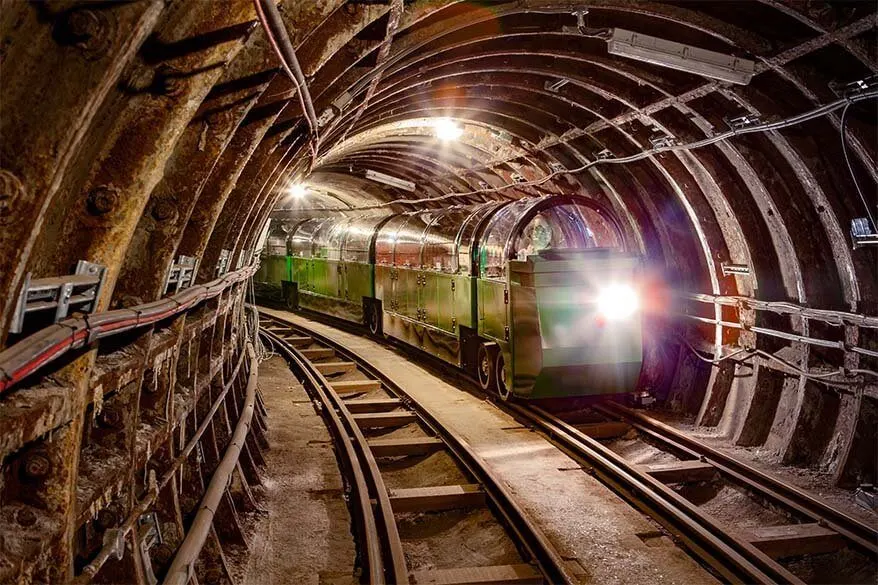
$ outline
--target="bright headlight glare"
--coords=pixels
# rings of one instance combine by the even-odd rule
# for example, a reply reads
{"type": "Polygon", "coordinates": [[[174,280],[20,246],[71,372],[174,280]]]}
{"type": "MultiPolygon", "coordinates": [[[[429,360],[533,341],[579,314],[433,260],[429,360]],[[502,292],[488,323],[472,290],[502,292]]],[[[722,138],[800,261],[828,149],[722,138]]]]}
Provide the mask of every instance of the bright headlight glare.
{"type": "Polygon", "coordinates": [[[597,307],[600,314],[609,320],[618,320],[631,317],[639,308],[639,299],[637,294],[632,287],[625,285],[613,285],[605,288],[600,291],[597,298],[597,307]]]}

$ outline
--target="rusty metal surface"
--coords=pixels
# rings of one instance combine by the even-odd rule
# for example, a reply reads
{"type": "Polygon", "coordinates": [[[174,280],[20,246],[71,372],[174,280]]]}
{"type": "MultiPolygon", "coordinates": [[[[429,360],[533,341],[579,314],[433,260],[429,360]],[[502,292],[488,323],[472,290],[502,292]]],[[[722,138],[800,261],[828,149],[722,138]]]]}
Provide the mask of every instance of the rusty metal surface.
{"type": "MultiPolygon", "coordinates": [[[[307,176],[307,131],[296,94],[257,27],[251,0],[99,2],[64,0],[50,3],[4,1],[0,17],[0,108],[0,348],[21,340],[7,333],[20,286],[29,270],[34,277],[66,275],[77,260],[103,263],[109,276],[98,303],[100,309],[146,304],[162,297],[168,266],[182,253],[200,258],[198,282],[212,281],[222,249],[232,251],[230,265],[251,254],[269,217],[301,217],[407,198],[446,198],[419,204],[425,207],[570,191],[591,195],[614,210],[627,238],[673,286],[691,292],[791,301],[810,307],[878,315],[878,257],[874,248],[850,249],[849,221],[864,214],[841,151],[839,113],[786,129],[737,137],[702,149],[554,176],[543,185],[479,193],[585,164],[606,149],[618,156],[640,152],[659,134],[683,144],[725,131],[727,118],[751,113],[775,121],[836,99],[830,84],[854,82],[878,72],[875,44],[878,10],[874,3],[795,2],[779,0],[739,3],[589,2],[583,21],[588,30],[619,26],[756,60],[756,74],[747,86],[732,86],[695,75],[608,55],[603,41],[576,31],[578,1],[528,0],[487,4],[438,0],[403,2],[286,1],[279,6],[323,124],[316,168],[307,176]],[[465,130],[454,143],[435,140],[429,119],[455,117],[465,130]],[[369,168],[415,182],[415,193],[385,187],[363,177],[369,168]],[[285,189],[293,181],[305,181],[314,192],[304,201],[290,201],[285,189]],[[722,264],[747,265],[750,274],[725,275],[722,264]]],[[[0,581],[12,565],[32,580],[64,581],[96,553],[104,530],[127,519],[148,486],[142,476],[149,462],[165,470],[178,457],[168,429],[198,422],[240,345],[244,326],[235,313],[243,291],[240,287],[140,335],[88,343],[0,400],[2,474],[34,495],[15,495],[0,511],[1,530],[21,531],[21,539],[0,545],[0,581]],[[117,474],[100,471],[95,464],[113,436],[123,447],[109,453],[131,469],[117,474]],[[169,395],[179,402],[173,420],[163,424],[158,413],[169,395]],[[22,483],[21,464],[34,473],[22,483]],[[150,430],[131,430],[146,419],[150,430]]],[[[828,468],[840,484],[876,476],[874,437],[878,383],[861,376],[842,388],[803,376],[768,360],[755,364],[761,374],[736,381],[747,417],[734,431],[736,439],[773,450],[784,462],[828,468]],[[755,392],[761,379],[774,389],[773,402],[755,392]]],[[[729,399],[734,368],[713,368],[670,346],[648,367],[703,424],[720,424],[735,405],[729,399]]],[[[188,454],[185,473],[159,491],[153,504],[169,525],[168,544],[145,551],[161,574],[184,535],[182,516],[197,502],[231,428],[224,422],[206,431],[203,457],[188,454]]],[[[811,369],[878,370],[878,360],[866,354],[831,350],[713,324],[678,330],[700,347],[716,354],[724,345],[749,344],[811,369]]],[[[768,315],[737,307],[689,307],[700,316],[835,340],[876,351],[878,331],[854,324],[834,327],[802,315],[768,315]]],[[[878,176],[875,108],[855,105],[846,116],[851,166],[865,192],[874,194],[878,176]]],[[[228,580],[223,547],[241,537],[226,503],[225,513],[206,542],[200,580],[228,580]]],[[[129,538],[131,554],[103,565],[101,579],[145,583],[139,540],[129,538]]],[[[242,472],[255,482],[258,454],[247,451],[242,472]]],[[[656,328],[656,339],[673,338],[668,329],[656,328]]]]}
{"type": "MultiPolygon", "coordinates": [[[[219,249],[214,256],[204,257],[204,251],[215,224],[226,203],[229,196],[236,186],[243,171],[249,164],[257,148],[264,143],[264,137],[279,112],[267,117],[250,122],[246,120],[232,140],[231,148],[227,149],[219,159],[206,187],[209,198],[193,210],[178,249],[183,253],[201,258],[201,280],[208,280],[213,276],[219,249]]],[[[243,188],[250,187],[247,176],[241,185],[243,188]]],[[[237,255],[231,257],[237,263],[237,255]]]]}
{"type": "Polygon", "coordinates": [[[2,53],[5,64],[0,99],[5,106],[0,127],[0,164],[3,192],[0,196],[0,245],[5,251],[0,262],[0,344],[5,340],[12,304],[10,300],[20,284],[35,241],[41,231],[45,217],[106,96],[111,93],[126,65],[134,58],[139,45],[153,29],[161,13],[161,1],[117,4],[110,10],[97,11],[71,3],[64,9],[52,11],[47,4],[5,3],[0,23],[4,34],[2,53]],[[31,76],[28,67],[36,60],[42,75],[31,76]],[[21,63],[20,73],[10,74],[12,63],[21,63]],[[85,30],[72,32],[83,18],[85,30]],[[27,104],[27,108],[10,110],[12,104],[27,104]],[[42,99],[32,100],[32,95],[40,95],[42,99]],[[60,43],[56,31],[61,33],[60,43]]]}
{"type": "MultiPolygon", "coordinates": [[[[142,214],[128,249],[114,297],[120,306],[135,304],[132,299],[151,299],[162,295],[165,277],[175,254],[186,253],[177,249],[191,214],[198,206],[204,186],[216,189],[216,184],[209,179],[217,174],[225,177],[227,168],[216,168],[223,152],[242,132],[240,126],[277,74],[270,67],[272,60],[261,33],[251,37],[240,56],[234,60],[234,66],[206,97],[176,144],[173,154],[166,164],[164,174],[152,193],[147,207],[142,214]]],[[[195,252],[188,255],[200,258],[200,254],[195,252]]],[[[232,144],[233,150],[237,152],[237,144],[232,144]]]]}
{"type": "Polygon", "coordinates": [[[151,192],[162,176],[164,165],[202,100],[222,74],[222,65],[242,48],[242,41],[252,30],[252,5],[244,0],[231,3],[199,3],[195,9],[173,4],[157,26],[152,39],[123,73],[123,85],[110,95],[106,106],[109,124],[94,139],[87,156],[80,156],[76,164],[78,171],[67,181],[37,242],[29,267],[36,274],[61,274],[79,257],[88,257],[109,267],[98,309],[107,307],[128,244],[151,192]],[[230,38],[211,36],[231,31],[230,38]],[[56,248],[59,239],[68,244],[62,249],[56,248]]]}
{"type": "MultiPolygon", "coordinates": [[[[195,226],[196,231],[192,237],[191,245],[203,254],[202,270],[199,278],[206,279],[210,277],[207,271],[219,256],[221,249],[230,250],[230,258],[237,262],[240,254],[231,246],[226,243],[230,222],[236,215],[238,208],[255,199],[260,190],[260,186],[265,180],[262,175],[270,174],[276,162],[286,150],[285,139],[290,135],[285,132],[263,139],[276,116],[270,120],[255,122],[251,131],[253,137],[259,139],[249,141],[247,156],[228,161],[234,171],[218,178],[224,181],[223,190],[225,205],[215,207],[216,213],[211,216],[205,215],[203,227],[195,226]],[[231,173],[235,180],[228,180],[231,173]]],[[[242,139],[247,139],[248,135],[242,135],[242,139]]]]}

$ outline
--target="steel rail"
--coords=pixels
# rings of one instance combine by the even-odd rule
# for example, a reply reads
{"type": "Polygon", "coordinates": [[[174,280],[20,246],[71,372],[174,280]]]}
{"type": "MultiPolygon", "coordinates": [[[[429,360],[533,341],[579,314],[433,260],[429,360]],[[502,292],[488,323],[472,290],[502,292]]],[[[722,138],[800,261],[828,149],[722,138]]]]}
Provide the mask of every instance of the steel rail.
{"type": "Polygon", "coordinates": [[[577,580],[568,570],[563,559],[546,536],[530,519],[527,513],[516,501],[512,493],[495,473],[487,467],[481,459],[461,437],[443,425],[386,373],[357,352],[310,328],[273,315],[260,313],[261,317],[303,332],[321,344],[331,347],[341,358],[354,362],[363,373],[382,382],[383,385],[417,413],[420,419],[436,436],[440,437],[459,462],[479,481],[500,517],[516,535],[549,583],[571,583],[577,580]]]}
{"type": "Polygon", "coordinates": [[[94,341],[158,322],[186,311],[205,300],[216,297],[231,286],[248,278],[256,272],[258,266],[252,265],[207,283],[190,287],[175,295],[133,307],[85,315],[81,317],[66,319],[42,329],[0,352],[0,394],[4,393],[41,368],[71,351],[86,346],[94,341]]]}
{"type": "Polygon", "coordinates": [[[215,470],[184,540],[179,547],[164,580],[164,585],[185,585],[192,579],[195,562],[198,558],[213,524],[213,518],[223,496],[230,485],[232,474],[237,467],[240,455],[250,430],[255,409],[258,372],[258,364],[252,344],[248,343],[246,348],[251,365],[245,397],[239,418],[222,459],[215,470]]]}
{"type": "Polygon", "coordinates": [[[606,407],[594,407],[601,413],[617,416],[654,440],[689,454],[693,459],[700,459],[714,466],[720,473],[729,477],[765,499],[784,508],[794,511],[813,520],[838,533],[857,549],[873,557],[878,556],[878,530],[846,514],[803,490],[783,482],[741,461],[688,436],[674,428],[653,418],[615,403],[608,403],[606,407]]]}
{"type": "Polygon", "coordinates": [[[322,406],[321,411],[336,442],[342,449],[337,451],[344,466],[353,478],[352,488],[355,498],[350,499],[358,504],[355,510],[365,550],[365,560],[369,574],[369,583],[376,585],[385,583],[408,582],[407,570],[402,571],[402,581],[394,577],[400,570],[399,566],[389,569],[395,574],[389,578],[385,573],[384,547],[381,539],[394,552],[396,564],[405,563],[401,543],[390,511],[392,534],[387,531],[385,511],[391,509],[385,488],[382,500],[373,476],[380,475],[375,461],[360,460],[364,450],[368,452],[364,438],[352,416],[342,403],[340,409],[337,402],[341,402],[329,383],[298,350],[273,333],[260,328],[260,333],[269,340],[280,353],[305,376],[305,381],[322,406]],[[371,502],[370,483],[375,493],[376,502],[382,513],[382,534],[371,502]],[[395,535],[397,545],[391,545],[387,541],[395,535]],[[355,442],[363,443],[355,447],[355,442]]]}
{"type": "MultiPolygon", "coordinates": [[[[697,536],[712,538],[711,530],[718,534],[725,530],[705,513],[657,480],[635,470],[630,479],[641,478],[644,485],[638,486],[614,479],[611,475],[603,474],[598,467],[590,471],[624,495],[632,503],[646,513],[657,518],[695,553],[707,555],[709,549],[699,547],[696,541],[686,536],[687,524],[682,524],[672,516],[662,518],[666,507],[672,510],[674,503],[694,513],[705,517],[712,523],[712,527],[697,536]],[[671,505],[637,501],[638,495],[649,490],[651,485],[663,492],[671,499],[671,505]]],[[[857,527],[858,521],[849,518],[839,511],[829,508],[823,524],[845,536],[844,528],[849,520],[855,522],[854,526],[846,528],[853,537],[850,541],[856,546],[865,541],[866,550],[874,549],[878,540],[873,529],[869,527],[857,527]]],[[[549,424],[542,428],[552,437],[556,438],[573,456],[577,457],[579,439],[586,443],[595,441],[559,419],[555,419],[557,425],[549,424]]],[[[791,486],[786,486],[774,478],[766,476],[780,494],[784,494],[788,489],[795,493],[788,495],[789,503],[782,499],[774,501],[788,508],[798,501],[800,506],[807,507],[814,498],[808,494],[791,486]]],[[[363,328],[345,321],[317,313],[306,311],[308,315],[334,327],[340,328],[354,334],[364,334],[363,328]]],[[[720,555],[715,558],[717,564],[708,563],[716,570],[731,581],[746,582],[759,582],[752,578],[741,579],[725,568],[725,562],[720,555]]],[[[425,358],[433,368],[441,368],[442,364],[430,359],[431,355],[413,351],[409,346],[399,345],[386,340],[382,342],[411,355],[425,358]]],[[[661,440],[677,451],[698,458],[701,454],[693,455],[694,451],[667,438],[661,440]]],[[[760,560],[779,566],[773,559],[746,543],[745,547],[748,554],[755,554],[764,557],[760,560]]],[[[524,418],[530,419],[534,414],[517,411],[523,407],[508,403],[500,404],[514,410],[524,418]]],[[[260,313],[264,317],[289,325],[291,323],[277,316],[260,313]]],[[[799,579],[781,567],[791,582],[802,583],[799,579]]],[[[333,341],[314,332],[309,332],[312,336],[328,343],[333,341]]],[[[356,353],[338,345],[337,351],[355,356],[356,353]]],[[[733,460],[729,467],[731,472],[740,462],[733,460]]],[[[457,378],[473,382],[470,378],[461,374],[457,378]]],[[[618,457],[610,450],[611,459],[605,463],[612,463],[612,458],[618,457]]],[[[595,442],[597,449],[606,449],[599,443],[595,442]]],[[[727,548],[720,540],[716,540],[723,548],[727,548]]],[[[620,460],[620,465],[627,465],[624,460],[620,460]]],[[[724,468],[718,467],[720,473],[724,472],[724,468]]],[[[824,503],[814,500],[820,505],[827,506],[824,503]]],[[[296,323],[295,327],[304,328],[296,323]]],[[[718,462],[711,461],[716,467],[718,462]]],[[[764,579],[761,582],[772,582],[764,579]]],[[[719,458],[724,456],[719,452],[719,458]]]]}
{"type": "Polygon", "coordinates": [[[589,468],[585,470],[611,487],[636,507],[656,519],[698,557],[731,583],[802,584],[803,581],[747,541],[741,540],[728,532],[713,518],[664,484],[640,470],[611,450],[569,424],[535,406],[525,407],[512,403],[505,403],[507,408],[548,435],[578,459],[587,463],[589,468]]]}

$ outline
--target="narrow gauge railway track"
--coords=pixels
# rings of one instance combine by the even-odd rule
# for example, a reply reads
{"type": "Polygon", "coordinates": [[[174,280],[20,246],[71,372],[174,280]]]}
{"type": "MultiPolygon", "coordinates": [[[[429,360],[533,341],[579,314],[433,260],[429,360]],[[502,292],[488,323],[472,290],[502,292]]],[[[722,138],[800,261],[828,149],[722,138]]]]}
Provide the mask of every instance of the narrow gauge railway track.
{"type": "Polygon", "coordinates": [[[350,493],[350,506],[357,528],[361,561],[370,583],[453,583],[457,582],[566,583],[571,581],[563,560],[539,529],[532,524],[507,490],[480,461],[461,439],[443,427],[388,377],[357,354],[312,331],[273,316],[261,315],[260,332],[302,377],[307,391],[318,402],[337,447],[337,455],[346,472],[350,493]],[[409,571],[398,524],[398,515],[412,512],[437,511],[483,505],[487,505],[512,538],[523,559],[521,563],[480,567],[436,569],[416,572],[409,571]],[[476,483],[469,484],[398,489],[389,489],[383,479],[380,461],[385,458],[428,454],[445,449],[476,483]],[[370,429],[386,429],[411,424],[419,424],[426,432],[424,436],[386,439],[366,436],[370,429]],[[387,397],[374,398],[375,391],[386,392],[387,397]],[[359,372],[362,376],[352,379],[351,372],[359,372]]]}
{"type": "Polygon", "coordinates": [[[806,583],[804,579],[791,569],[787,560],[833,552],[848,547],[875,563],[878,558],[878,531],[851,517],[804,491],[783,482],[713,448],[653,418],[609,400],[590,409],[596,417],[575,421],[568,415],[548,412],[537,406],[506,405],[515,415],[545,433],[584,464],[587,472],[594,474],[634,505],[660,522],[675,538],[728,581],[749,583],[806,583]],[[785,524],[744,528],[717,519],[671,486],[711,480],[720,478],[741,487],[762,505],[774,511],[781,510],[790,520],[785,524]],[[674,455],[680,461],[653,465],[640,465],[628,460],[601,441],[625,435],[632,428],[648,443],[674,455]]]}
{"type": "MultiPolygon", "coordinates": [[[[657,521],[682,545],[724,580],[734,583],[806,583],[785,565],[784,557],[792,551],[815,554],[837,545],[840,537],[844,545],[878,563],[878,532],[808,493],[760,471],[642,413],[608,400],[592,409],[597,418],[604,421],[591,428],[605,427],[606,421],[638,430],[650,443],[662,445],[681,460],[680,465],[645,467],[628,461],[601,442],[601,433],[590,433],[580,425],[564,420],[564,414],[548,412],[536,406],[498,400],[497,404],[530,426],[541,431],[576,459],[584,463],[584,469],[610,487],[637,508],[657,521]],[[713,472],[740,486],[766,504],[786,511],[793,521],[784,527],[767,526],[757,531],[741,531],[718,520],[673,489],[671,480],[703,477],[713,472]]],[[[430,368],[471,384],[479,393],[478,382],[425,353],[390,339],[383,342],[425,362],[430,368]]],[[[367,334],[364,328],[333,317],[303,310],[309,317],[357,335],[367,334]]]]}
{"type": "MultiPolygon", "coordinates": [[[[773,505],[783,508],[809,522],[793,526],[804,526],[810,529],[817,525],[843,539],[849,546],[874,559],[878,557],[878,529],[868,525],[835,508],[805,491],[795,487],[719,451],[654,418],[616,403],[608,403],[596,409],[601,413],[629,424],[653,442],[682,455],[684,461],[698,461],[700,467],[708,466],[721,475],[741,485],[754,494],[773,505]]],[[[837,538],[824,532],[811,539],[807,537],[800,539],[801,544],[808,546],[807,540],[814,540],[817,548],[824,539],[831,547],[837,538]]]]}

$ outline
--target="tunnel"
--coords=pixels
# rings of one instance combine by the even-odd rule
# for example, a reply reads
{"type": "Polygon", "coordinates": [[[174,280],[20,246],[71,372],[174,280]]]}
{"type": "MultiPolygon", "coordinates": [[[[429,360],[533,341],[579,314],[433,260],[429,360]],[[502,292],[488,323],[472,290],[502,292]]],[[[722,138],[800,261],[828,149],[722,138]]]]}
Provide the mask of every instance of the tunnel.
{"type": "MultiPolygon", "coordinates": [[[[200,0],[3,0],[0,14],[0,583],[234,583],[473,582],[874,582],[878,440],[878,4],[863,0],[200,0]],[[423,558],[426,518],[450,518],[418,507],[468,505],[483,496],[509,544],[492,562],[456,560],[441,570],[423,558]],[[729,520],[750,504],[714,504],[752,473],[775,486],[760,499],[791,510],[786,541],[755,528],[743,546],[706,540],[703,516],[685,525],[666,510],[683,496],[729,520]],[[552,473],[572,469],[613,504],[556,504],[579,522],[576,543],[566,542],[559,512],[524,492],[522,471],[506,459],[533,461],[532,482],[548,449],[552,473]],[[637,327],[583,316],[587,302],[570,304],[602,278],[619,278],[623,254],[637,295],[637,327]],[[407,448],[428,459],[438,436],[468,479],[453,479],[460,493],[392,483],[437,472],[418,459],[405,476],[407,448]],[[601,545],[620,552],[630,545],[666,572],[660,577],[577,554],[623,525],[623,503],[641,525],[601,545]],[[576,223],[580,239],[519,247],[537,217],[576,223]],[[594,469],[633,453],[633,436],[644,437],[640,482],[594,469]],[[365,483],[346,456],[382,467],[381,448],[396,457],[383,482],[365,483]],[[396,407],[414,409],[430,440],[368,434],[412,423],[396,407]],[[426,290],[435,277],[464,311],[439,317],[426,290]],[[326,483],[284,493],[309,476],[313,445],[322,445],[326,483]],[[578,370],[563,361],[601,336],[615,340],[578,370]],[[568,281],[560,295],[554,265],[578,276],[613,261],[614,275],[568,281]],[[562,430],[599,444],[593,460],[557,443],[562,430]],[[401,309],[395,292],[410,270],[421,306],[401,309]],[[683,467],[650,449],[671,426],[683,467]],[[401,534],[405,555],[386,544],[371,555],[371,529],[401,534]],[[504,221],[506,247],[491,274],[489,234],[504,221]],[[542,437],[527,447],[486,438],[491,419],[509,436],[542,437]],[[744,570],[719,561],[722,546],[754,557],[744,570]],[[320,503],[329,518],[293,515],[297,499],[320,503]],[[507,316],[498,325],[481,315],[492,302],[507,316]],[[349,408],[348,393],[364,393],[374,404],[349,408]],[[419,397],[437,379],[448,398],[419,397]],[[660,499],[632,504],[654,482],[660,499]],[[660,560],[673,545],[688,560],[660,560]],[[446,438],[444,416],[462,426],[446,438]],[[387,398],[367,393],[398,386],[387,398]],[[546,321],[561,320],[551,339],[546,321]]],[[[455,540],[494,541],[469,518],[455,540]]],[[[624,302],[629,290],[616,287],[607,302],[624,302]]]]}

